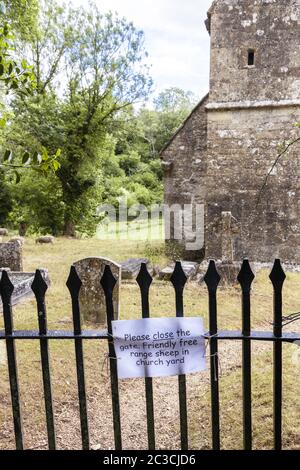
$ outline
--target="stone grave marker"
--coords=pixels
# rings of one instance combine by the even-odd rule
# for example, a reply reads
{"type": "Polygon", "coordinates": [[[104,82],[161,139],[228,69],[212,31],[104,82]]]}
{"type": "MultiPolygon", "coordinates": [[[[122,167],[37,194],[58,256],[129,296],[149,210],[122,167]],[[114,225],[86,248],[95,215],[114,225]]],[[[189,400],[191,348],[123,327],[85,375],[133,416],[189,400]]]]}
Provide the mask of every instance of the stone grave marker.
{"type": "MultiPolygon", "coordinates": [[[[182,268],[184,272],[187,277],[188,281],[194,279],[196,276],[198,272],[199,264],[195,262],[187,261],[182,261],[181,264],[182,264],[182,268]]],[[[168,266],[161,270],[159,274],[159,278],[160,280],[169,281],[171,277],[175,267],[175,263],[172,263],[172,264],[168,266]]]]}
{"type": "Polygon", "coordinates": [[[221,285],[233,285],[238,283],[237,278],[238,274],[240,270],[240,263],[236,263],[234,260],[234,238],[237,233],[239,229],[237,221],[232,215],[233,214],[229,211],[221,213],[222,238],[222,258],[221,262],[217,262],[217,269],[221,277],[221,285]]]}
{"type": "Polygon", "coordinates": [[[20,242],[16,240],[12,242],[6,243],[0,243],[0,268],[8,268],[12,271],[19,272],[23,272],[22,251],[22,246],[20,242]]]}
{"type": "MultiPolygon", "coordinates": [[[[16,305],[29,298],[34,296],[31,286],[34,279],[35,273],[25,272],[13,272],[8,268],[2,267],[4,268],[0,268],[0,281],[4,270],[8,272],[9,277],[11,281],[14,286],[14,290],[12,295],[11,304],[16,305]]],[[[44,268],[39,268],[49,287],[51,285],[49,277],[48,270],[44,268]]],[[[0,314],[3,310],[3,306],[0,298],[0,314]]]]}
{"type": "Polygon", "coordinates": [[[140,258],[131,258],[121,263],[122,273],[122,279],[125,280],[135,280],[139,273],[141,266],[142,263],[145,263],[148,267],[149,269],[149,261],[148,259],[140,258]]]}
{"type": "Polygon", "coordinates": [[[104,292],[100,283],[106,265],[109,265],[115,278],[118,280],[114,289],[113,299],[115,319],[119,319],[120,298],[121,266],[118,264],[106,258],[95,257],[93,258],[88,258],[75,262],[74,265],[82,282],[82,286],[80,292],[80,298],[79,298],[81,314],[83,320],[95,323],[104,324],[106,323],[106,305],[104,292]]]}

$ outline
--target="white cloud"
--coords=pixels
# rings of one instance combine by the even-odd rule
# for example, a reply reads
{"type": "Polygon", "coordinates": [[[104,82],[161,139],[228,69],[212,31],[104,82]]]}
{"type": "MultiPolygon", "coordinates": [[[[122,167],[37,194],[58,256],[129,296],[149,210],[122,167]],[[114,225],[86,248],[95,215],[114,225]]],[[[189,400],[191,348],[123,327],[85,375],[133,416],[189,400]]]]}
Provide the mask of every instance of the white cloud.
{"type": "MultiPolygon", "coordinates": [[[[159,91],[168,86],[177,86],[184,89],[193,91],[199,98],[208,91],[209,65],[209,37],[204,24],[206,13],[213,0],[94,0],[105,11],[112,10],[132,21],[136,27],[140,28],[145,32],[146,46],[149,53],[149,63],[152,64],[151,72],[155,85],[155,89],[159,91]]],[[[75,5],[87,5],[87,0],[70,0],[75,5]]]]}

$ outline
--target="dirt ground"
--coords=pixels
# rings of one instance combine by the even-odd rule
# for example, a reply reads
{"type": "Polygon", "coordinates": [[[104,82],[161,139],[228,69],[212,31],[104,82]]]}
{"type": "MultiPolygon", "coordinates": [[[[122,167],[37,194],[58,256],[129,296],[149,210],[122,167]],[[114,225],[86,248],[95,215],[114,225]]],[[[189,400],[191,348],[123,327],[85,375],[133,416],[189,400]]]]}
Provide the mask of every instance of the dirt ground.
{"type": "MultiPolygon", "coordinates": [[[[222,443],[225,449],[235,449],[242,448],[242,428],[241,417],[242,413],[241,368],[241,347],[239,343],[227,341],[220,345],[219,352],[221,411],[221,427],[222,443]],[[234,388],[238,397],[232,395],[234,388]]],[[[95,372],[94,377],[89,377],[87,388],[91,448],[96,449],[114,449],[109,371],[104,357],[105,345],[97,348],[99,366],[95,372]]],[[[144,379],[121,380],[119,384],[121,409],[122,440],[124,449],[147,449],[147,435],[144,384],[144,379]]],[[[153,379],[154,389],[156,443],[157,449],[180,449],[178,390],[177,376],[160,379],[153,379]]],[[[188,413],[189,423],[189,441],[191,449],[211,449],[210,402],[210,385],[209,371],[204,372],[187,376],[188,413]]],[[[55,397],[54,404],[58,449],[81,449],[81,444],[79,415],[75,384],[66,376],[65,379],[69,386],[68,393],[55,397]]],[[[47,449],[47,442],[42,397],[40,393],[36,406],[43,418],[35,426],[28,402],[37,393],[34,389],[32,395],[22,400],[24,423],[24,441],[26,449],[47,449]]],[[[266,398],[263,402],[254,402],[254,439],[258,448],[272,448],[272,415],[271,400],[266,398]],[[264,414],[266,428],[261,428],[260,413],[264,414]],[[259,419],[255,422],[256,415],[259,419]]],[[[0,449],[13,449],[14,445],[9,395],[1,396],[1,405],[7,404],[7,413],[5,421],[1,423],[0,440],[0,449]]],[[[271,348],[269,344],[257,342],[252,346],[252,358],[256,366],[271,367],[271,348]],[[258,359],[263,357],[263,363],[258,359]]],[[[300,448],[298,439],[295,435],[287,448],[300,448]]],[[[271,394],[272,381],[270,375],[268,383],[263,385],[263,389],[271,394]]],[[[254,381],[254,397],[262,383],[254,381]]],[[[57,376],[54,381],[54,392],[56,382],[57,376]]]]}
{"type": "MultiPolygon", "coordinates": [[[[64,285],[71,263],[77,259],[96,254],[113,258],[115,248],[97,241],[83,240],[58,240],[54,246],[40,247],[29,240],[25,246],[25,269],[29,271],[45,265],[49,270],[52,285],[47,294],[49,329],[72,329],[70,300],[64,285]]],[[[81,445],[74,348],[73,341],[58,341],[52,340],[50,347],[57,448],[62,449],[80,449],[81,445]]],[[[114,449],[111,403],[110,380],[105,357],[107,346],[105,341],[84,341],[87,388],[87,396],[91,446],[96,449],[114,449]]],[[[38,341],[17,342],[17,351],[24,432],[24,444],[26,449],[47,449],[47,442],[39,346],[38,341]]],[[[241,449],[243,445],[242,424],[242,405],[241,344],[237,341],[221,341],[219,349],[221,428],[221,443],[223,449],[241,449]]],[[[253,341],[252,355],[253,447],[257,449],[271,449],[273,444],[272,344],[253,341]]],[[[123,449],[147,449],[147,436],[144,379],[119,381],[123,449]]],[[[300,403],[298,399],[300,376],[300,349],[298,345],[283,345],[284,359],[283,388],[283,446],[287,449],[300,449],[300,403]]],[[[158,449],[178,449],[180,444],[178,392],[178,377],[153,379],[154,391],[156,442],[158,449]]],[[[189,425],[189,445],[191,449],[211,449],[210,397],[209,371],[187,376],[188,417],[189,425]]],[[[267,272],[260,272],[254,282],[252,300],[252,327],[257,330],[272,330],[272,289],[267,272]]],[[[218,294],[219,328],[237,330],[241,328],[241,298],[239,286],[221,289],[218,294]]],[[[5,362],[0,368],[0,449],[14,449],[14,443],[8,374],[5,362]]],[[[155,282],[152,287],[150,296],[151,316],[174,316],[175,304],[173,288],[167,283],[155,282]]],[[[207,328],[208,322],[208,310],[207,293],[205,286],[191,282],[186,288],[184,298],[185,314],[191,316],[203,316],[207,328]]],[[[140,318],[140,293],[135,283],[126,283],[121,290],[121,319],[140,318]]],[[[300,310],[299,273],[288,273],[284,291],[284,313],[289,314],[300,310]]],[[[36,329],[36,305],[32,299],[14,309],[15,329],[36,329]]],[[[132,246],[123,244],[118,260],[141,255],[146,251],[144,246],[132,246]]],[[[285,331],[299,331],[300,322],[288,326],[285,331]]],[[[4,326],[0,317],[0,330],[4,326]]]]}

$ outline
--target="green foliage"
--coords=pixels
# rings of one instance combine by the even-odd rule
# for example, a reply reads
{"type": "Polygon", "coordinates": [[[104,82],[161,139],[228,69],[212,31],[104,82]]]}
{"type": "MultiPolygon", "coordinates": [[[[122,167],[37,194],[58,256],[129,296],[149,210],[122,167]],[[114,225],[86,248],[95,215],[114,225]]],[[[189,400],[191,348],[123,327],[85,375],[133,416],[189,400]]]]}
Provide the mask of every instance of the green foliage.
{"type": "Polygon", "coordinates": [[[39,7],[39,0],[0,0],[0,12],[5,20],[17,34],[21,37],[25,39],[29,38],[31,33],[35,30],[36,26],[39,7]]]}
{"type": "Polygon", "coordinates": [[[0,158],[0,168],[5,169],[13,170],[16,177],[16,183],[19,183],[21,179],[21,175],[20,170],[31,169],[39,173],[43,174],[47,174],[51,170],[55,172],[61,167],[60,163],[58,160],[61,154],[61,150],[59,148],[53,155],[49,155],[48,151],[45,147],[41,147],[41,152],[35,151],[31,154],[27,151],[23,152],[17,156],[17,163],[13,152],[9,149],[5,150],[4,154],[0,158]]]}
{"type": "Polygon", "coordinates": [[[141,158],[139,154],[135,151],[131,151],[128,155],[121,155],[118,157],[119,163],[120,168],[125,172],[126,176],[130,176],[132,175],[137,171],[141,164],[141,158]]]}
{"type": "Polygon", "coordinates": [[[166,89],[160,93],[154,100],[155,107],[156,111],[163,113],[174,113],[172,114],[180,113],[183,115],[188,113],[190,110],[192,105],[195,104],[195,97],[192,92],[189,91],[187,92],[177,87],[172,87],[166,89]]]}
{"type": "Polygon", "coordinates": [[[143,107],[137,114],[132,107],[122,111],[111,125],[111,132],[114,138],[114,150],[105,161],[103,169],[106,177],[105,189],[103,195],[105,201],[114,204],[117,208],[121,196],[126,197],[128,205],[140,203],[148,207],[153,204],[162,202],[163,194],[163,187],[162,182],[163,174],[159,156],[159,152],[168,141],[190,112],[194,103],[192,94],[176,88],[170,88],[159,94],[155,102],[155,110],[150,110],[143,107]]]}
{"type": "MultiPolygon", "coordinates": [[[[104,202],[112,204],[118,209],[120,199],[126,197],[128,206],[140,203],[150,208],[151,204],[162,202],[162,184],[161,175],[157,169],[162,169],[158,158],[149,163],[143,162],[141,156],[136,150],[132,150],[129,154],[119,155],[115,155],[117,143],[116,139],[111,136],[107,140],[108,146],[106,149],[106,154],[102,154],[102,166],[104,190],[102,195],[104,202]]],[[[130,144],[134,148],[134,141],[130,144]]]]}
{"type": "Polygon", "coordinates": [[[137,182],[129,182],[127,186],[127,189],[133,200],[134,197],[135,199],[133,203],[133,204],[138,203],[139,203],[147,207],[148,207],[154,202],[152,196],[151,192],[144,186],[141,184],[137,182]]]}
{"type": "Polygon", "coordinates": [[[178,128],[183,122],[190,112],[195,104],[195,98],[191,92],[186,92],[178,88],[169,88],[159,94],[155,101],[155,109],[158,114],[158,127],[159,131],[156,140],[156,148],[161,151],[170,138],[171,138],[178,128]]]}
{"type": "Polygon", "coordinates": [[[34,170],[29,170],[24,175],[18,185],[14,184],[12,193],[13,201],[13,209],[10,214],[9,221],[12,226],[17,229],[20,223],[25,223],[29,228],[29,233],[36,233],[57,235],[62,231],[63,223],[64,206],[61,197],[61,189],[58,181],[54,174],[50,174],[36,178],[34,170]]]}
{"type": "Polygon", "coordinates": [[[157,158],[149,162],[149,167],[150,171],[154,174],[159,181],[162,181],[163,177],[163,172],[161,164],[160,159],[157,158]]]}
{"type": "MultiPolygon", "coordinates": [[[[104,191],[104,170],[110,175],[124,177],[124,172],[118,160],[106,160],[102,169],[109,127],[117,114],[136,101],[147,96],[151,83],[146,66],[142,63],[145,55],[142,32],[135,29],[132,24],[111,14],[102,15],[95,4],[90,4],[88,10],[83,8],[76,9],[58,5],[55,1],[45,0],[40,11],[37,27],[27,42],[36,79],[36,87],[32,96],[16,97],[13,102],[15,117],[6,138],[6,142],[10,142],[16,152],[23,148],[25,142],[29,153],[22,157],[21,165],[28,163],[31,153],[40,159],[40,148],[53,152],[58,187],[63,209],[63,232],[67,235],[74,236],[75,232],[92,233],[95,229],[98,222],[95,216],[97,205],[101,204],[104,191]],[[60,67],[65,66],[65,75],[68,80],[61,84],[59,96],[53,89],[60,77],[60,67]],[[62,149],[58,165],[56,148],[62,149]]],[[[31,199],[29,204],[37,210],[37,206],[31,199]]],[[[57,230],[61,230],[61,223],[56,223],[57,230]]],[[[34,197],[39,198],[38,191],[34,197]]],[[[44,163],[43,158],[39,163],[44,163]]]]}
{"type": "Polygon", "coordinates": [[[5,181],[5,176],[4,172],[0,170],[0,226],[1,226],[5,225],[8,218],[8,216],[13,207],[12,203],[12,199],[9,186],[6,180],[5,181]]]}
{"type": "Polygon", "coordinates": [[[35,79],[32,68],[27,63],[25,59],[18,61],[14,58],[14,52],[15,52],[13,44],[14,36],[8,24],[7,23],[0,27],[0,80],[5,86],[7,92],[12,91],[20,93],[31,93],[33,87],[35,82],[35,79]]]}
{"type": "MultiPolygon", "coordinates": [[[[9,25],[6,22],[0,29],[0,83],[2,82],[5,88],[7,94],[12,93],[16,96],[22,97],[31,94],[36,86],[35,77],[32,67],[28,65],[25,59],[18,61],[15,57],[14,36],[9,25]]],[[[60,166],[58,159],[61,150],[57,150],[53,155],[49,155],[47,149],[40,145],[38,149],[31,154],[22,148],[17,162],[15,162],[15,156],[11,149],[6,149],[0,157],[0,168],[14,170],[16,177],[16,182],[20,182],[20,174],[17,169],[32,167],[37,171],[44,172],[51,170],[57,171],[60,166]]],[[[0,108],[2,112],[0,116],[0,129],[3,133],[6,129],[8,118],[11,117],[2,101],[0,108]]]]}
{"type": "MultiPolygon", "coordinates": [[[[134,149],[141,157],[141,161],[149,163],[153,161],[157,160],[159,153],[186,118],[191,111],[195,103],[195,99],[191,93],[177,88],[170,88],[160,93],[154,101],[155,105],[154,111],[143,107],[136,116],[133,109],[129,108],[119,116],[112,131],[117,140],[116,147],[116,154],[127,155],[134,149]]],[[[158,173],[158,164],[155,169],[158,173]]]]}
{"type": "Polygon", "coordinates": [[[145,170],[146,171],[138,173],[134,178],[134,181],[137,182],[142,185],[151,190],[155,191],[155,190],[157,187],[157,179],[155,175],[149,171],[145,170]]]}
{"type": "Polygon", "coordinates": [[[16,30],[15,38],[9,38],[12,48],[9,53],[14,59],[12,71],[6,64],[3,73],[3,78],[8,78],[7,73],[16,74],[17,63],[21,63],[20,74],[20,86],[12,88],[13,94],[8,112],[9,126],[0,123],[3,127],[0,137],[0,166],[19,172],[20,168],[27,169],[20,182],[19,173],[10,184],[10,190],[13,195],[13,208],[10,213],[10,222],[15,228],[23,221],[30,227],[30,231],[74,236],[77,232],[88,235],[94,234],[99,221],[95,214],[97,207],[104,202],[118,206],[120,199],[126,198],[129,206],[140,203],[148,207],[162,201],[163,187],[159,152],[188,113],[192,106],[190,94],[178,89],[170,89],[156,97],[154,110],[143,108],[136,112],[134,103],[147,98],[152,83],[144,60],[146,56],[143,33],[126,20],[110,13],[103,16],[95,3],[90,3],[88,8],[74,8],[57,3],[53,0],[44,0],[36,5],[34,0],[29,2],[23,1],[19,5],[23,15],[28,15],[32,26],[30,36],[22,23],[19,29],[15,26],[16,17],[12,8],[7,6],[9,22],[16,30]],[[17,50],[25,50],[31,67],[18,56],[17,50]],[[27,88],[26,93],[20,93],[23,80],[27,88]],[[36,171],[41,172],[41,177],[36,179],[36,171]]]}

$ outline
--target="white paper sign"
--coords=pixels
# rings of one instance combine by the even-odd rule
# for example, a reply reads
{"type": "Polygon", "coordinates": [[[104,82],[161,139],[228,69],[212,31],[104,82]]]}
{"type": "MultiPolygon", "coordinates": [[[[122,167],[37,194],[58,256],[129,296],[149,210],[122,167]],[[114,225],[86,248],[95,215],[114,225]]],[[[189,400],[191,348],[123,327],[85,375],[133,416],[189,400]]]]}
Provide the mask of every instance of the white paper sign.
{"type": "Polygon", "coordinates": [[[193,373],[202,371],[206,369],[203,318],[186,318],[159,318],[135,320],[113,321],[112,325],[115,349],[117,359],[118,375],[120,379],[140,377],[156,377],[169,376],[193,373]]]}

